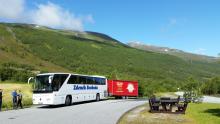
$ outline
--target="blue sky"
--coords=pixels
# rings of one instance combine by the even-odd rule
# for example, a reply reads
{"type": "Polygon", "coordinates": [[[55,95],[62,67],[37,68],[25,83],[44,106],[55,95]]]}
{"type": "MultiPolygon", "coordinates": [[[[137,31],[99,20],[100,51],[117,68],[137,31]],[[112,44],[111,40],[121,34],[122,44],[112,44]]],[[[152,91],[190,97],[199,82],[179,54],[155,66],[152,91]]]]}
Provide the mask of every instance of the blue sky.
{"type": "Polygon", "coordinates": [[[21,3],[12,2],[8,8],[7,5],[1,7],[1,3],[13,1],[11,0],[0,0],[0,21],[7,22],[19,22],[34,23],[51,27],[77,30],[101,32],[109,35],[124,43],[135,41],[153,45],[162,46],[180,49],[185,51],[213,56],[217,56],[220,52],[219,48],[220,44],[220,6],[220,1],[216,0],[107,0],[49,0],[51,1],[41,0],[34,1],[28,0],[17,0],[21,3]],[[22,6],[21,12],[13,13],[8,13],[14,7],[17,11],[20,6],[22,6]],[[11,14],[11,16],[7,16],[7,14],[11,14]]]}

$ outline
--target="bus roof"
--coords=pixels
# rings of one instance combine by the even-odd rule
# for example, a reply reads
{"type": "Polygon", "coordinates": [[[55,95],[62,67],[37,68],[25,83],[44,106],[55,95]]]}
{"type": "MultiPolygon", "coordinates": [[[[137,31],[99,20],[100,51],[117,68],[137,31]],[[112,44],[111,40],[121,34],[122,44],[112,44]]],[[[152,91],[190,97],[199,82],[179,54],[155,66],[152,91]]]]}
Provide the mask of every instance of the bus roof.
{"type": "Polygon", "coordinates": [[[94,77],[107,78],[105,76],[93,75],[88,75],[80,74],[66,73],[61,73],[58,72],[54,73],[42,73],[37,75],[39,76],[44,75],[48,75],[61,74],[65,74],[78,75],[85,76],[94,77]]]}

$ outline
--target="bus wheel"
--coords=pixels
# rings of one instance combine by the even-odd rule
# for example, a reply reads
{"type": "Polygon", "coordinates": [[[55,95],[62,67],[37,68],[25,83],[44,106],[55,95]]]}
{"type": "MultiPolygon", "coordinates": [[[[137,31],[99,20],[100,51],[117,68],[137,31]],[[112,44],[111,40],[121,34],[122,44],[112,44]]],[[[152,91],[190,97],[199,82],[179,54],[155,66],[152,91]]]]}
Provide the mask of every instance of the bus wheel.
{"type": "Polygon", "coordinates": [[[71,105],[72,100],[71,97],[72,96],[67,96],[65,102],[66,107],[67,106],[71,105]]]}
{"type": "Polygon", "coordinates": [[[96,96],[96,101],[100,101],[100,95],[99,92],[96,96]]]}

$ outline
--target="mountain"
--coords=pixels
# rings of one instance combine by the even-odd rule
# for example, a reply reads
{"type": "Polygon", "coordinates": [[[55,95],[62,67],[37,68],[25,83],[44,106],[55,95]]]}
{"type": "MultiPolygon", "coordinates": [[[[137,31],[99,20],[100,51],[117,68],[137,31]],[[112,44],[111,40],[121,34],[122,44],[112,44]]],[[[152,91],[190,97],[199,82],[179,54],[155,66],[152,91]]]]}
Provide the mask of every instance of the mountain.
{"type": "Polygon", "coordinates": [[[187,61],[194,61],[211,62],[217,62],[218,60],[218,58],[204,55],[195,54],[191,53],[176,49],[174,49],[166,47],[162,47],[150,45],[145,44],[138,42],[130,42],[129,41],[128,46],[143,50],[150,51],[154,52],[167,54],[176,56],[187,61]]]}
{"type": "Polygon", "coordinates": [[[144,94],[153,89],[160,91],[174,91],[185,83],[189,77],[193,77],[197,81],[203,81],[220,74],[220,64],[214,62],[198,61],[190,60],[192,61],[187,61],[181,58],[172,55],[149,51],[133,48],[114,39],[104,34],[92,32],[83,32],[64,30],[58,30],[36,25],[0,23],[0,75],[1,80],[8,80],[12,79],[17,80],[22,80],[17,77],[26,77],[21,79],[23,80],[30,75],[28,72],[69,72],[85,74],[105,75],[109,78],[114,78],[126,80],[138,80],[140,85],[140,93],[144,93],[144,94]],[[19,71],[25,70],[24,74],[19,71]]]}

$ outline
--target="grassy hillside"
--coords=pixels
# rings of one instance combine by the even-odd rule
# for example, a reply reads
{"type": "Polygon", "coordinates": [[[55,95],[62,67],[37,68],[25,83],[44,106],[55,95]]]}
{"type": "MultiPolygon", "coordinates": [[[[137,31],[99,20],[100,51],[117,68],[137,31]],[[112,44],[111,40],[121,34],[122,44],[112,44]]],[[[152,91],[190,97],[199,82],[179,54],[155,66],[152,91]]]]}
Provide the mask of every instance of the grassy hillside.
{"type": "Polygon", "coordinates": [[[0,63],[3,64],[11,62],[28,65],[32,67],[31,72],[38,71],[72,72],[76,73],[106,75],[109,78],[115,78],[129,80],[140,80],[140,91],[146,91],[156,87],[158,91],[174,90],[179,87],[187,81],[188,77],[194,77],[196,80],[201,81],[211,77],[220,74],[220,65],[215,63],[209,63],[197,61],[187,61],[174,56],[164,54],[145,51],[131,48],[113,39],[108,36],[97,33],[85,32],[77,32],[71,31],[55,30],[44,27],[37,27],[33,25],[19,24],[0,24],[0,63]]]}
{"type": "Polygon", "coordinates": [[[67,71],[67,69],[61,67],[43,60],[41,59],[36,55],[30,52],[30,48],[26,45],[22,43],[19,39],[17,39],[16,35],[11,28],[2,24],[0,24],[0,64],[11,62],[19,64],[25,64],[33,67],[37,70],[46,70],[55,71],[59,70],[63,71],[67,71]]]}

